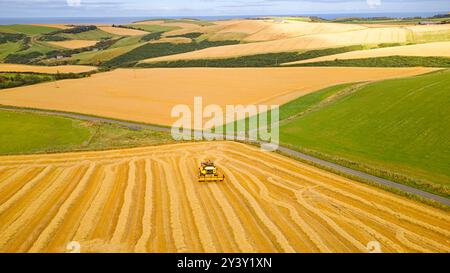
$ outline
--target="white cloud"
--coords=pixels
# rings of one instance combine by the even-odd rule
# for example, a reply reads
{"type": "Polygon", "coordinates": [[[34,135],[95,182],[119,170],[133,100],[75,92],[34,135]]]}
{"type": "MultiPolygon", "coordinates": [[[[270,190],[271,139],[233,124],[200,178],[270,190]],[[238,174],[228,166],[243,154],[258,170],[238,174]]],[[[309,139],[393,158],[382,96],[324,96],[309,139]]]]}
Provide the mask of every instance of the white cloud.
{"type": "Polygon", "coordinates": [[[370,8],[374,8],[378,6],[381,6],[381,0],[367,0],[367,4],[370,8]]]}
{"type": "Polygon", "coordinates": [[[77,7],[81,6],[81,0],[67,0],[67,5],[71,7],[77,7]]]}

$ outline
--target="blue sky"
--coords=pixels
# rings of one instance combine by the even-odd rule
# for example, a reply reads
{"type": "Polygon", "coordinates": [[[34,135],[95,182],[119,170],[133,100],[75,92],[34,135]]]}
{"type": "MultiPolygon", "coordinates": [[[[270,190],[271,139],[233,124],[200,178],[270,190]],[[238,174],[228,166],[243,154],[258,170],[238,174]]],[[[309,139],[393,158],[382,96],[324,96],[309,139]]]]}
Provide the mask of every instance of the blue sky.
{"type": "Polygon", "coordinates": [[[84,17],[145,16],[209,16],[232,15],[257,15],[290,14],[345,13],[362,13],[375,12],[379,13],[392,12],[423,12],[450,11],[450,0],[308,0],[188,0],[61,0],[0,0],[0,17],[84,17]]]}

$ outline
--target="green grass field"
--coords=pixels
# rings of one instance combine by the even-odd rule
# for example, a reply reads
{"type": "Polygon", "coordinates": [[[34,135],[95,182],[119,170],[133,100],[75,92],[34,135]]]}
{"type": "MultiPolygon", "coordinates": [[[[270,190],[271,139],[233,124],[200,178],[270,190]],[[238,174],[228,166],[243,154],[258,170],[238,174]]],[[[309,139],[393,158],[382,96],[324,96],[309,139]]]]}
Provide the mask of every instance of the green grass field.
{"type": "MultiPolygon", "coordinates": [[[[282,123],[280,130],[281,143],[292,147],[356,169],[360,169],[432,192],[446,196],[450,195],[450,70],[403,79],[389,80],[370,84],[362,87],[356,91],[337,98],[297,118],[282,123]]],[[[317,106],[320,99],[315,101],[309,96],[290,103],[300,105],[297,112],[303,112],[307,108],[317,106]]],[[[291,108],[289,115],[295,113],[291,108]]]]}
{"type": "Polygon", "coordinates": [[[0,154],[12,154],[31,153],[41,151],[51,151],[65,148],[69,149],[83,144],[83,142],[88,141],[91,133],[88,127],[82,126],[82,122],[73,121],[69,119],[24,113],[19,113],[7,111],[0,111],[0,141],[2,144],[0,147],[0,154]]]}
{"type": "Polygon", "coordinates": [[[99,29],[94,29],[96,30],[92,30],[74,34],[75,33],[68,33],[58,34],[58,36],[64,37],[69,39],[78,40],[95,40],[97,41],[103,39],[109,38],[120,37],[120,36],[108,33],[103,31],[99,29]]]}
{"type": "Polygon", "coordinates": [[[78,64],[99,66],[103,63],[126,53],[142,45],[143,44],[137,44],[133,45],[114,48],[112,47],[105,50],[95,51],[89,51],[76,54],[69,58],[69,61],[77,61],[78,64]]]}
{"type": "Polygon", "coordinates": [[[142,36],[131,36],[129,37],[124,37],[111,46],[110,48],[117,48],[129,46],[135,45],[139,44],[141,39],[142,39],[142,36]]]}
{"type": "Polygon", "coordinates": [[[12,54],[20,50],[21,46],[21,42],[7,42],[9,43],[0,44],[0,61],[2,61],[10,54],[12,54]]]}
{"type": "Polygon", "coordinates": [[[58,31],[60,29],[49,27],[43,26],[27,25],[23,25],[19,24],[17,25],[1,25],[0,28],[0,32],[15,33],[21,33],[26,34],[32,36],[36,35],[49,33],[54,31],[58,31]]]}
{"type": "Polygon", "coordinates": [[[114,125],[97,122],[88,122],[74,119],[30,113],[25,113],[0,110],[0,144],[0,155],[21,154],[73,151],[82,150],[100,150],[118,148],[133,147],[168,143],[172,142],[170,134],[166,133],[157,132],[150,130],[131,130],[114,125]]]}

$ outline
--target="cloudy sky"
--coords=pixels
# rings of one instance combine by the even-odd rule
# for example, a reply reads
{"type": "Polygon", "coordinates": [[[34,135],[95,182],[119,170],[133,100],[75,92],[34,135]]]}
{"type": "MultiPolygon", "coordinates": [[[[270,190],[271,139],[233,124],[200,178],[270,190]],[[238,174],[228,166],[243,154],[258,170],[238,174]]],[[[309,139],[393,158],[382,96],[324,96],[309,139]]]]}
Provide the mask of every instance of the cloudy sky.
{"type": "Polygon", "coordinates": [[[425,12],[448,11],[450,7],[450,0],[156,0],[37,0],[0,0],[0,17],[84,17],[145,16],[207,16],[230,15],[263,15],[337,13],[395,12],[425,12]]]}

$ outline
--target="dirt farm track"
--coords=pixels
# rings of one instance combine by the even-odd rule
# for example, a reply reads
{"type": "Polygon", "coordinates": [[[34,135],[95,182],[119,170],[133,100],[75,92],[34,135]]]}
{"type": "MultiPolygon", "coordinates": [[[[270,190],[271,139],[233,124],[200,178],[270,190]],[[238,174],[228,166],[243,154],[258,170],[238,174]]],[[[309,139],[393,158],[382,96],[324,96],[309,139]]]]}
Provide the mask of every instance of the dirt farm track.
{"type": "Polygon", "coordinates": [[[69,241],[80,242],[82,252],[325,252],[367,252],[367,243],[375,241],[379,242],[384,252],[450,252],[450,217],[448,213],[390,193],[343,178],[273,153],[265,153],[254,147],[230,142],[182,144],[112,151],[28,156],[12,156],[0,157],[0,252],[64,252],[69,241]],[[201,184],[196,181],[196,173],[200,160],[213,159],[227,178],[222,184],[201,184]]]}

